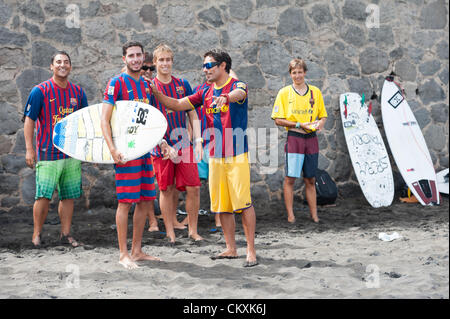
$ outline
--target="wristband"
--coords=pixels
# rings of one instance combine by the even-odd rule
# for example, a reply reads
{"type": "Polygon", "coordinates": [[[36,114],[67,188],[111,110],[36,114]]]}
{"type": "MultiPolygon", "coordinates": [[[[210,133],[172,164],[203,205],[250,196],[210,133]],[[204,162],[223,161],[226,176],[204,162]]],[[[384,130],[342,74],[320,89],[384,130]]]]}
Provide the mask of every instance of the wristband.
{"type": "Polygon", "coordinates": [[[222,94],[219,96],[224,97],[226,98],[226,104],[229,104],[230,103],[229,94],[222,94]]]}
{"type": "Polygon", "coordinates": [[[200,138],[196,138],[194,141],[194,143],[200,142],[203,143],[203,138],[199,137],[200,138]]]}
{"type": "Polygon", "coordinates": [[[299,129],[301,127],[301,123],[299,122],[297,122],[295,126],[295,128],[299,129]]]}

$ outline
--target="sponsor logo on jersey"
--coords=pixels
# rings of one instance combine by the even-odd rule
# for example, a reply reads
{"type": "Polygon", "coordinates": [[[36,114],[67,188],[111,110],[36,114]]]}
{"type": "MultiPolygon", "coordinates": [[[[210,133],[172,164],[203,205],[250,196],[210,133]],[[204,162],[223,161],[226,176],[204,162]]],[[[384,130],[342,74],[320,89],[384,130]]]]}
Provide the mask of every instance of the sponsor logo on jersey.
{"type": "Polygon", "coordinates": [[[114,86],[109,86],[108,89],[107,94],[109,95],[113,95],[114,93],[114,86]]]}

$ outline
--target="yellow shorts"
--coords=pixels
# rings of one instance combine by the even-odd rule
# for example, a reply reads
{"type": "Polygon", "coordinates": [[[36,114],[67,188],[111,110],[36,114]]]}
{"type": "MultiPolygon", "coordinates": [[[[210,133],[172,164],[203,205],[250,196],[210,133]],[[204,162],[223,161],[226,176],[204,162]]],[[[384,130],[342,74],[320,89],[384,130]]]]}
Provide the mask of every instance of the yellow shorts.
{"type": "Polygon", "coordinates": [[[252,206],[250,190],[250,168],[247,153],[233,157],[223,158],[209,158],[209,187],[211,203],[211,213],[240,213],[244,210],[252,206]]]}

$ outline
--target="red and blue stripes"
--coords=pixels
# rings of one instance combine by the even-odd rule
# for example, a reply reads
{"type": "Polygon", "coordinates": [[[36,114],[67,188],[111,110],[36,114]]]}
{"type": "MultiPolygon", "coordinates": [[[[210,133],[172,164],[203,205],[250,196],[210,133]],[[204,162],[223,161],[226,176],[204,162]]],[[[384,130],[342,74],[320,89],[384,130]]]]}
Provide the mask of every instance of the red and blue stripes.
{"type": "Polygon", "coordinates": [[[53,144],[52,138],[54,125],[61,119],[83,107],[88,105],[86,94],[81,87],[72,83],[68,82],[67,87],[61,88],[51,79],[39,84],[33,88],[28,98],[25,108],[25,115],[36,122],[36,145],[37,161],[58,160],[70,157],[59,151],[53,144]]]}
{"type": "Polygon", "coordinates": [[[125,202],[129,203],[152,200],[156,200],[156,191],[154,181],[154,174],[152,161],[148,152],[147,154],[137,159],[129,161],[124,165],[114,165],[116,173],[116,190],[119,202],[125,202]]]}
{"type": "MultiPolygon", "coordinates": [[[[170,146],[174,147],[178,150],[184,149],[190,147],[190,142],[187,135],[186,124],[186,111],[181,111],[175,112],[168,109],[155,98],[155,104],[152,104],[163,113],[166,118],[168,125],[164,138],[170,146]]],[[[163,83],[155,77],[154,81],[155,85],[159,91],[163,92],[167,96],[174,98],[179,99],[192,94],[192,88],[187,80],[176,78],[172,76],[171,82],[167,84],[163,83]]],[[[158,146],[151,151],[152,156],[162,157],[159,146],[158,146]]]]}
{"type": "MultiPolygon", "coordinates": [[[[202,107],[197,107],[196,109],[198,117],[201,122],[201,129],[202,135],[207,128],[207,122],[206,118],[205,107],[201,106],[202,107]]],[[[193,93],[195,93],[201,90],[205,90],[207,91],[211,85],[210,83],[205,82],[195,88],[194,87],[193,93]]]]}
{"type": "Polygon", "coordinates": [[[139,81],[134,80],[132,77],[125,73],[119,75],[112,78],[109,82],[104,94],[104,98],[103,102],[108,103],[114,105],[116,101],[123,100],[139,101],[147,104],[154,105],[154,99],[152,93],[151,88],[147,82],[140,76],[139,81]]]}
{"type": "Polygon", "coordinates": [[[221,158],[235,156],[248,152],[248,144],[246,132],[248,121],[248,106],[247,89],[245,83],[230,77],[224,86],[218,88],[214,86],[207,87],[198,91],[193,95],[189,97],[190,102],[197,108],[203,105],[208,130],[204,135],[205,140],[209,138],[210,157],[221,158]],[[241,89],[245,91],[246,95],[245,99],[239,102],[230,103],[229,105],[223,105],[220,109],[211,104],[215,97],[232,92],[235,89],[241,89]]]}

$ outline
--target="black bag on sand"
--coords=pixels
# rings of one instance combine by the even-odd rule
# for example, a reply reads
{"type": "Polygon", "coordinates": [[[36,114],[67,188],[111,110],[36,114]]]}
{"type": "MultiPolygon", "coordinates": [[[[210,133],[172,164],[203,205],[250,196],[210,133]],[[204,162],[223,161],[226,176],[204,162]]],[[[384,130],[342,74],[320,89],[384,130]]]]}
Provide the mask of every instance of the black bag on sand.
{"type": "Polygon", "coordinates": [[[334,204],[337,198],[338,193],[336,184],[325,170],[317,169],[316,174],[316,185],[317,205],[327,205],[334,204]]]}

